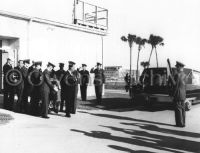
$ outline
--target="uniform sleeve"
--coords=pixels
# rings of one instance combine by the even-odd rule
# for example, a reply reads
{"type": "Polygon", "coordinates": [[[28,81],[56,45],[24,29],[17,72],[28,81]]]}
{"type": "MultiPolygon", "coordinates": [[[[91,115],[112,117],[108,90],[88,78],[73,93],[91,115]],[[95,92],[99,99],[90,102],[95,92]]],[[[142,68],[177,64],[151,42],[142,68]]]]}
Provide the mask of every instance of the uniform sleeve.
{"type": "Polygon", "coordinates": [[[54,88],[54,87],[50,80],[50,77],[45,71],[44,76],[44,80],[47,84],[49,87],[49,88],[53,90],[54,88]]]}

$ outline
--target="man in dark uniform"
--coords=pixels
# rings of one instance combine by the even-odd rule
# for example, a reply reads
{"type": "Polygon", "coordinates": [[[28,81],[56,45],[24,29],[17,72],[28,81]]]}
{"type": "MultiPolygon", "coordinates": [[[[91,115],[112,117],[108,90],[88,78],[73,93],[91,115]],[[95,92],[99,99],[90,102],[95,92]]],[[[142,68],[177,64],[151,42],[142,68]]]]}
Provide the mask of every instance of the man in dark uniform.
{"type": "Polygon", "coordinates": [[[80,85],[81,95],[82,101],[86,101],[87,99],[87,88],[89,81],[89,71],[86,70],[87,65],[86,64],[82,64],[82,70],[78,69],[77,69],[81,76],[80,77],[80,85]]]}
{"type": "Polygon", "coordinates": [[[41,91],[42,105],[41,116],[44,118],[49,118],[48,115],[49,102],[50,92],[51,90],[55,90],[53,85],[51,81],[50,80],[50,74],[52,70],[55,66],[55,65],[49,62],[46,69],[43,72],[44,81],[42,85],[41,86],[41,91]]]}
{"type": "Polygon", "coordinates": [[[24,85],[24,81],[27,77],[27,71],[24,66],[23,60],[19,60],[18,62],[18,66],[14,68],[20,71],[22,75],[22,79],[21,83],[14,88],[15,89],[15,93],[17,94],[18,99],[16,107],[16,110],[15,111],[19,112],[23,112],[23,107],[24,109],[23,104],[23,95],[24,85]]]}
{"type": "Polygon", "coordinates": [[[29,91],[29,86],[30,86],[28,82],[28,72],[30,61],[30,59],[27,59],[23,61],[24,65],[23,69],[25,76],[26,77],[22,79],[24,79],[24,89],[23,91],[22,104],[23,102],[22,107],[23,107],[22,110],[23,111],[26,113],[28,113],[28,98],[30,94],[29,91]]]}
{"type": "MultiPolygon", "coordinates": [[[[64,63],[59,63],[59,65],[60,69],[56,71],[56,75],[58,80],[61,81],[62,78],[65,73],[64,67],[64,63]]],[[[61,83],[60,97],[60,103],[61,101],[60,106],[60,111],[63,112],[64,100],[64,92],[61,82],[60,85],[61,83]]]]}
{"type": "Polygon", "coordinates": [[[60,89],[60,81],[57,79],[56,72],[53,68],[50,74],[50,80],[54,87],[55,88],[57,88],[56,92],[55,90],[51,90],[50,93],[50,103],[49,107],[50,105],[49,109],[50,107],[49,111],[53,110],[55,113],[58,113],[59,102],[58,101],[58,92],[60,89]]]}
{"type": "Polygon", "coordinates": [[[102,93],[103,85],[105,82],[105,78],[104,71],[105,70],[101,69],[101,65],[103,65],[101,63],[97,63],[97,67],[96,69],[94,68],[91,69],[90,73],[94,73],[95,77],[94,75],[94,81],[95,91],[98,105],[99,104],[102,102],[102,93]]]}
{"type": "Polygon", "coordinates": [[[185,108],[186,90],[186,84],[187,78],[184,72],[183,73],[184,66],[185,65],[180,62],[176,62],[177,73],[174,76],[174,80],[173,78],[171,79],[174,86],[173,96],[174,98],[175,112],[175,116],[176,126],[181,127],[185,127],[185,114],[186,116],[185,108]]]}
{"type": "Polygon", "coordinates": [[[77,99],[78,87],[79,77],[78,73],[75,69],[75,63],[71,61],[69,61],[69,67],[67,71],[65,73],[61,81],[62,87],[63,85],[64,93],[64,98],[66,105],[66,117],[71,117],[70,113],[71,114],[75,114],[76,113],[77,99]]]}
{"type": "Polygon", "coordinates": [[[4,64],[3,68],[4,80],[3,78],[4,92],[4,100],[3,105],[5,109],[12,110],[13,106],[14,99],[14,95],[13,91],[12,86],[9,85],[6,81],[5,77],[7,72],[11,69],[12,69],[12,65],[11,62],[12,62],[10,58],[7,58],[7,62],[4,64]]]}
{"type": "MultiPolygon", "coordinates": [[[[30,108],[30,114],[32,115],[39,116],[40,114],[40,110],[39,103],[41,99],[41,85],[37,85],[39,86],[32,86],[32,90],[30,94],[31,98],[30,103],[31,107],[30,108]]],[[[34,66],[35,68],[31,70],[34,71],[31,77],[33,78],[31,80],[33,84],[39,84],[41,80],[40,75],[41,72],[42,74],[41,65],[42,67],[42,62],[40,61],[38,61],[34,63],[34,66]]]]}

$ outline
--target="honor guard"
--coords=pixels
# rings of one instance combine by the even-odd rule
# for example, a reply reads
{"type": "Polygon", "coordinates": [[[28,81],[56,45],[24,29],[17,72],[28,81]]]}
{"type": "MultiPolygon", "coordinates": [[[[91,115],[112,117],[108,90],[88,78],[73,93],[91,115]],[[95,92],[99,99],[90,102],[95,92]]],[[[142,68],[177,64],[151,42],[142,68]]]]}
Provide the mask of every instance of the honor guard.
{"type": "Polygon", "coordinates": [[[49,62],[46,69],[43,71],[43,75],[44,79],[43,84],[41,86],[41,93],[42,105],[41,116],[44,118],[49,118],[48,115],[49,102],[51,101],[49,99],[50,95],[50,91],[53,90],[57,90],[55,89],[54,89],[54,85],[52,83],[50,79],[50,74],[52,70],[55,66],[55,65],[49,62]]]}
{"type": "Polygon", "coordinates": [[[4,97],[3,106],[5,109],[12,110],[13,108],[14,99],[14,95],[12,86],[9,85],[6,81],[5,77],[8,71],[12,69],[12,62],[10,58],[7,58],[7,62],[4,64],[3,68],[4,80],[3,78],[4,92],[4,97]]]}
{"type": "Polygon", "coordinates": [[[40,108],[39,103],[41,99],[41,88],[40,81],[41,83],[41,78],[40,74],[42,74],[41,65],[42,67],[42,63],[41,61],[37,61],[34,63],[34,67],[35,67],[32,71],[33,74],[31,76],[31,78],[30,78],[33,84],[37,84],[37,87],[36,85],[32,85],[31,97],[30,104],[31,105],[30,108],[30,114],[35,116],[39,116],[40,114],[40,110],[41,112],[40,108]]]}
{"type": "Polygon", "coordinates": [[[176,126],[181,127],[185,127],[185,114],[186,116],[185,107],[186,91],[186,84],[187,78],[184,72],[183,73],[184,65],[184,64],[180,62],[176,62],[176,66],[177,72],[174,76],[174,83],[173,81],[174,88],[173,95],[174,99],[175,111],[175,116],[176,126]]]}
{"type": "Polygon", "coordinates": [[[75,114],[76,113],[77,99],[78,87],[79,77],[78,73],[75,69],[75,63],[71,61],[69,61],[69,67],[67,71],[65,73],[61,81],[62,86],[64,90],[64,98],[66,105],[66,117],[71,117],[70,113],[71,114],[75,114]]]}
{"type": "Polygon", "coordinates": [[[25,113],[28,113],[28,98],[30,94],[29,92],[29,88],[30,86],[28,82],[28,70],[30,62],[30,59],[27,59],[23,61],[24,66],[23,69],[25,75],[24,78],[25,76],[24,81],[24,87],[22,101],[23,104],[22,105],[23,108],[22,108],[25,113]]]}
{"type": "Polygon", "coordinates": [[[87,88],[89,81],[89,71],[86,70],[87,65],[86,64],[82,64],[82,69],[80,68],[81,69],[77,69],[80,74],[80,85],[81,95],[82,101],[86,101],[87,99],[87,88]]]}
{"type": "Polygon", "coordinates": [[[19,60],[18,62],[18,66],[14,68],[20,71],[22,76],[22,80],[20,84],[15,87],[15,93],[16,93],[18,98],[17,103],[16,107],[17,105],[16,111],[21,112],[22,112],[24,107],[23,102],[23,95],[24,85],[24,81],[27,77],[27,72],[24,66],[24,64],[23,60],[19,60]]]}
{"type": "Polygon", "coordinates": [[[63,112],[64,100],[64,92],[63,87],[61,83],[61,80],[62,78],[65,73],[64,67],[64,63],[59,63],[59,65],[60,69],[56,71],[56,74],[57,78],[60,82],[61,86],[61,90],[59,91],[60,93],[59,97],[60,95],[60,111],[63,112]]]}
{"type": "Polygon", "coordinates": [[[105,70],[101,69],[101,65],[103,65],[101,63],[97,63],[97,64],[96,68],[92,68],[90,72],[90,73],[94,73],[95,77],[94,75],[94,81],[95,91],[98,105],[99,104],[102,102],[102,93],[103,85],[105,82],[105,78],[104,71],[105,70]]]}

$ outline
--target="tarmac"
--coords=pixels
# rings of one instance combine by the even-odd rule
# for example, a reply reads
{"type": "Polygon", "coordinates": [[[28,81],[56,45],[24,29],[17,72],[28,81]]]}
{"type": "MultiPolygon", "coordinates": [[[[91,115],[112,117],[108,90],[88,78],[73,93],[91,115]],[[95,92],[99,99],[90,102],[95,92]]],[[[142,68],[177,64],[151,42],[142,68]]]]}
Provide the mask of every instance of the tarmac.
{"type": "Polygon", "coordinates": [[[200,104],[196,104],[187,114],[186,123],[186,127],[184,128],[175,127],[174,112],[170,110],[145,111],[141,109],[130,110],[126,111],[114,111],[97,109],[91,110],[78,109],[76,114],[69,118],[64,117],[65,113],[53,114],[49,115],[51,119],[45,119],[24,114],[20,114],[2,109],[0,109],[0,114],[9,114],[13,119],[1,124],[0,121],[0,153],[119,153],[123,152],[152,153],[166,153],[170,152],[177,153],[200,153],[200,104]]]}

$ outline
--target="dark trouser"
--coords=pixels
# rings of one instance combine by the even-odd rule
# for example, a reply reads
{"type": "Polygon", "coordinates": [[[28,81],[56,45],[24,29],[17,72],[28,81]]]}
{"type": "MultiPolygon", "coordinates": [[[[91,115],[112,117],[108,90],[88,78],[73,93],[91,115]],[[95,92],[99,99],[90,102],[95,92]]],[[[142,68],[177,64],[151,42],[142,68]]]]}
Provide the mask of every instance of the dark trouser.
{"type": "Polygon", "coordinates": [[[102,101],[102,94],[103,84],[101,85],[97,85],[95,86],[95,90],[97,101],[97,103],[101,103],[102,101]]]}
{"type": "Polygon", "coordinates": [[[53,105],[53,107],[54,111],[58,112],[58,110],[59,102],[57,101],[58,95],[59,94],[55,91],[50,91],[50,99],[51,103],[49,103],[53,105]]]}
{"type": "Polygon", "coordinates": [[[61,86],[61,93],[60,94],[61,98],[60,96],[61,100],[60,107],[60,111],[63,111],[64,101],[64,93],[65,95],[63,88],[61,86]]]}
{"type": "Polygon", "coordinates": [[[66,108],[66,114],[70,114],[70,113],[74,114],[76,113],[77,99],[78,86],[69,86],[69,88],[68,86],[66,90],[65,93],[66,91],[65,95],[66,94],[65,98],[66,108]]]}
{"type": "Polygon", "coordinates": [[[175,101],[175,116],[176,126],[185,126],[185,120],[186,114],[185,109],[185,105],[184,101],[175,101]]]}
{"type": "Polygon", "coordinates": [[[41,99],[40,90],[40,88],[38,87],[33,87],[32,90],[31,94],[30,107],[30,114],[32,115],[39,116],[40,114],[40,110],[39,103],[41,99]]]}
{"type": "Polygon", "coordinates": [[[80,85],[81,95],[82,101],[86,101],[87,99],[87,85],[80,85]]]}
{"type": "Polygon", "coordinates": [[[24,87],[22,99],[22,106],[23,112],[24,110],[27,114],[28,110],[28,100],[29,92],[28,85],[24,85],[24,87]]]}
{"type": "Polygon", "coordinates": [[[4,84],[4,95],[3,106],[4,108],[9,110],[13,110],[14,96],[14,92],[12,88],[12,87],[5,83],[4,84]]]}
{"type": "Polygon", "coordinates": [[[20,112],[22,112],[23,108],[23,94],[24,88],[24,84],[22,81],[22,83],[18,85],[15,89],[15,91],[17,95],[18,98],[15,111],[20,112]]]}
{"type": "Polygon", "coordinates": [[[41,95],[42,101],[42,105],[41,116],[46,117],[47,117],[48,114],[49,102],[50,90],[46,89],[47,90],[43,90],[41,94],[43,95],[41,95]]]}

